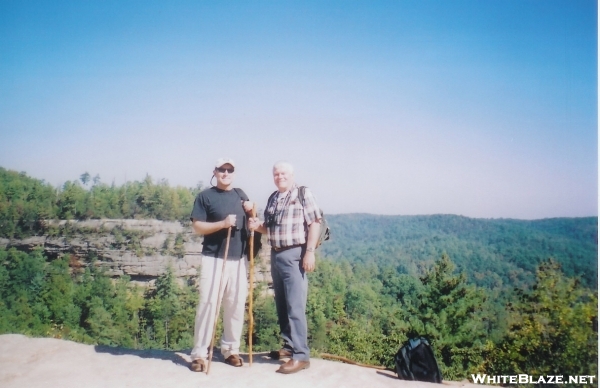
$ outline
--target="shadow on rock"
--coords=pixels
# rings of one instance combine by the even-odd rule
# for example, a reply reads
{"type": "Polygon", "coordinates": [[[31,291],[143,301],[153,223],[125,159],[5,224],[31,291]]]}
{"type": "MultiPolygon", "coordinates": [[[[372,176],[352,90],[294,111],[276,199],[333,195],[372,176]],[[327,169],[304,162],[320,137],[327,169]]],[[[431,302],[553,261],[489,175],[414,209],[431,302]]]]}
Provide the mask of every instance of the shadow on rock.
{"type": "MultiPolygon", "coordinates": [[[[288,360],[287,358],[280,360],[273,359],[269,355],[270,352],[253,352],[253,363],[278,365],[288,360]]],[[[245,365],[249,363],[249,353],[240,353],[245,365]]],[[[218,358],[214,357],[213,361],[218,358]]],[[[224,361],[221,357],[220,360],[224,361]]],[[[222,356],[220,354],[219,352],[219,356],[222,356]]]]}
{"type": "Polygon", "coordinates": [[[178,351],[172,351],[153,349],[146,349],[144,350],[113,347],[105,345],[97,345],[93,347],[97,353],[107,353],[113,355],[130,355],[137,356],[141,358],[150,358],[169,361],[181,366],[188,367],[191,362],[188,355],[190,350],[178,351]]]}
{"type": "MultiPolygon", "coordinates": [[[[142,350],[117,347],[113,347],[105,345],[97,345],[93,347],[97,353],[107,353],[113,355],[131,355],[143,358],[150,358],[169,361],[184,367],[189,368],[192,360],[189,355],[192,349],[177,351],[171,351],[155,349],[148,349],[142,350]]],[[[253,353],[253,363],[278,365],[288,360],[276,360],[269,357],[269,352],[253,353]]],[[[214,348],[212,362],[224,362],[225,360],[221,353],[219,348],[214,348]]],[[[245,365],[249,364],[249,357],[248,353],[240,353],[245,365]]]]}

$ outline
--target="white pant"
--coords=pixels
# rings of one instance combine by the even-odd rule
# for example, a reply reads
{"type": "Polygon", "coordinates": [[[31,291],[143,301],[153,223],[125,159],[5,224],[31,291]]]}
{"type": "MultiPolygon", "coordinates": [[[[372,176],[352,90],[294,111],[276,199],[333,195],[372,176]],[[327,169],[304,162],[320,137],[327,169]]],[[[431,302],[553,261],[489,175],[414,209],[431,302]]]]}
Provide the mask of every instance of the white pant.
{"type": "MultiPolygon", "coordinates": [[[[224,311],[223,324],[223,334],[221,340],[221,352],[226,358],[233,354],[239,354],[240,345],[244,316],[245,304],[248,292],[247,274],[248,268],[246,257],[240,259],[228,259],[225,264],[221,298],[221,305],[224,311]]],[[[199,302],[196,313],[194,336],[194,347],[191,353],[192,360],[202,358],[206,359],[210,345],[215,321],[217,298],[223,265],[223,259],[206,256],[202,257],[199,291],[200,295],[199,302]]]]}

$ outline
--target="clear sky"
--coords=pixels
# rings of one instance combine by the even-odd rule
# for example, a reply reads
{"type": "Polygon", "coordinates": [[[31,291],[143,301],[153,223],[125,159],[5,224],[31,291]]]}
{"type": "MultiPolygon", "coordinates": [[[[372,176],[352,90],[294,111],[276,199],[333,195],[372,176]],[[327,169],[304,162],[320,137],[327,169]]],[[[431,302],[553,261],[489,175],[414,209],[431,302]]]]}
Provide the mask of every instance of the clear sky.
{"type": "Polygon", "coordinates": [[[236,183],[262,206],[274,188],[270,171],[274,162],[285,159],[295,165],[297,181],[312,188],[325,213],[428,214],[457,214],[472,217],[537,219],[551,217],[592,216],[598,215],[598,129],[597,2],[592,0],[284,1],[0,1],[0,167],[20,171],[58,186],[87,172],[106,183],[142,180],[146,174],[174,185],[195,186],[200,181],[208,186],[215,159],[225,155],[237,161],[236,183]]]}

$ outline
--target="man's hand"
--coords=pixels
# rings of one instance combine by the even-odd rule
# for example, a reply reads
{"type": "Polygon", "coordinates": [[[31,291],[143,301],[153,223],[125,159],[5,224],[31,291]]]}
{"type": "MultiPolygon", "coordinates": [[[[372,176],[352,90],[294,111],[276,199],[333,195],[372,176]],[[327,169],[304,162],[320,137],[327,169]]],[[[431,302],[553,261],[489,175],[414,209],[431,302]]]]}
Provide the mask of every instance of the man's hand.
{"type": "Polygon", "coordinates": [[[248,223],[248,229],[256,231],[256,232],[264,234],[267,233],[267,229],[265,228],[264,223],[260,221],[258,217],[249,217],[248,220],[247,225],[248,223]]]}
{"type": "Polygon", "coordinates": [[[253,209],[254,205],[254,203],[250,201],[242,201],[243,208],[246,213],[250,213],[253,209]]]}
{"type": "Polygon", "coordinates": [[[315,269],[315,252],[313,251],[306,251],[304,256],[302,260],[303,262],[303,269],[307,272],[313,272],[315,269]]]}
{"type": "Polygon", "coordinates": [[[223,228],[228,228],[237,226],[236,225],[236,215],[234,214],[229,214],[223,221],[223,228]]]}
{"type": "Polygon", "coordinates": [[[259,218],[255,217],[254,218],[250,217],[249,219],[248,217],[248,229],[252,230],[256,230],[260,225],[260,221],[259,218]]]}

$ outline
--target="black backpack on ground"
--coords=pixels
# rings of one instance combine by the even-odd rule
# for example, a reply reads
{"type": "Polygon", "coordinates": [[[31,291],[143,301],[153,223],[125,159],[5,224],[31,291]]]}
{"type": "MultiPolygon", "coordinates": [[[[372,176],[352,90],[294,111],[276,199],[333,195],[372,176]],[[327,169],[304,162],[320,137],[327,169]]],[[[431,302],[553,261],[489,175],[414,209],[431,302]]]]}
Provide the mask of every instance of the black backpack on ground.
{"type": "Polygon", "coordinates": [[[414,380],[427,382],[442,383],[442,376],[432,349],[427,339],[421,337],[408,340],[398,351],[394,358],[395,364],[395,368],[398,378],[406,380],[414,380]]]}

